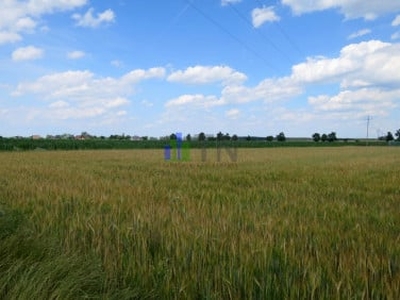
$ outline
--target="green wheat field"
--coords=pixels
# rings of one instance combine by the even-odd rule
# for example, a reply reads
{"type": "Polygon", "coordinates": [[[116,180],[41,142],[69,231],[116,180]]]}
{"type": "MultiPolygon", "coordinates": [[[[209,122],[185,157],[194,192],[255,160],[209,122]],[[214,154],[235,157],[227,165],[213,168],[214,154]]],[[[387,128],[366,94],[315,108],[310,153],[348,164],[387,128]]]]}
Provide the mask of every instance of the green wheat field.
{"type": "Polygon", "coordinates": [[[192,149],[190,162],[164,162],[162,150],[109,150],[0,152],[0,299],[390,299],[400,299],[400,149],[393,147],[350,147],[239,149],[237,162],[231,162],[224,151],[221,162],[216,162],[214,149],[207,150],[207,162],[202,162],[200,150],[192,149]]]}

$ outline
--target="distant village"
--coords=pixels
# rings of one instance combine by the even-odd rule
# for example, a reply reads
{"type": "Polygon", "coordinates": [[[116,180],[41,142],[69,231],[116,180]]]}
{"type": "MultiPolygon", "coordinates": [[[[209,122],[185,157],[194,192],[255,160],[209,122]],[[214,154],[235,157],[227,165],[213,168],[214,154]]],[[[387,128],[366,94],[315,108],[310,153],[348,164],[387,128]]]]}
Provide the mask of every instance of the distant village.
{"type": "MultiPolygon", "coordinates": [[[[116,134],[108,136],[98,136],[90,134],[86,132],[81,132],[83,133],[77,135],[66,133],[58,135],[50,135],[42,136],[37,134],[26,137],[21,136],[17,136],[11,137],[17,139],[24,139],[29,138],[35,140],[45,139],[52,140],[78,140],[101,139],[119,140],[142,141],[149,141],[165,140],[176,139],[176,134],[172,133],[171,135],[158,137],[154,137],[134,135],[116,134]]],[[[202,133],[193,135],[188,134],[182,137],[183,140],[197,140],[203,136],[204,139],[211,140],[216,139],[216,136],[220,136],[222,133],[214,134],[207,134],[202,133]]],[[[229,134],[223,134],[224,139],[230,139],[229,134]]],[[[234,134],[233,137],[237,137],[234,134]]]]}
{"type": "MultiPolygon", "coordinates": [[[[10,139],[53,140],[114,140],[137,141],[162,141],[179,139],[185,141],[213,141],[217,140],[234,141],[238,140],[257,141],[276,141],[283,142],[288,140],[291,141],[303,141],[326,142],[333,142],[337,141],[348,142],[374,141],[372,140],[391,142],[400,142],[400,129],[393,134],[389,131],[386,135],[382,135],[375,138],[371,137],[363,138],[338,138],[335,132],[327,133],[315,133],[309,137],[291,137],[287,138],[283,131],[276,135],[260,136],[239,136],[235,134],[223,133],[221,131],[216,134],[206,134],[202,132],[193,135],[189,134],[183,135],[180,133],[172,133],[168,135],[158,137],[121,134],[113,134],[109,136],[98,136],[90,134],[85,131],[78,135],[66,133],[57,135],[49,135],[43,136],[36,134],[27,137],[19,136],[10,137],[10,139]]],[[[0,136],[0,140],[4,137],[0,136]]]]}

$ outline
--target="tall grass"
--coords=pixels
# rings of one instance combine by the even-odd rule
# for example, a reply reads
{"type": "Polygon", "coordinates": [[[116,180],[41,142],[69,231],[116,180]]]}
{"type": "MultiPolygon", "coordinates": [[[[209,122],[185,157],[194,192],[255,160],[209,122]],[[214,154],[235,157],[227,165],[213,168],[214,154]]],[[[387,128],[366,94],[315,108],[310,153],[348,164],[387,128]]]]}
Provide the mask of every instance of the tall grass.
{"type": "Polygon", "coordinates": [[[211,149],[208,155],[209,162],[202,163],[200,150],[191,150],[192,162],[164,162],[162,150],[46,152],[0,153],[0,299],[71,299],[84,298],[107,299],[186,299],[190,298],[229,299],[400,299],[400,188],[399,184],[400,160],[398,149],[390,148],[312,148],[240,149],[237,163],[230,163],[227,157],[220,163],[214,162],[211,149]]]}

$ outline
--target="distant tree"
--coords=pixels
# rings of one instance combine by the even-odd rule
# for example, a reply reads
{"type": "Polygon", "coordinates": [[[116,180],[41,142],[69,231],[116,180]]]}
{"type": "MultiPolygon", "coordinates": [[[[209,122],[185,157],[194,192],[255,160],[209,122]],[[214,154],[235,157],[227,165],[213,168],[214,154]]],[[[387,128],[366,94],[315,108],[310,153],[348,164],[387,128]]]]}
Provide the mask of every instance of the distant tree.
{"type": "Polygon", "coordinates": [[[143,136],[140,138],[144,141],[147,141],[148,140],[148,136],[143,136]]]}
{"type": "Polygon", "coordinates": [[[394,140],[393,134],[390,132],[388,132],[386,136],[386,141],[388,142],[394,140]]]}
{"type": "Polygon", "coordinates": [[[201,141],[205,141],[206,139],[205,133],[203,132],[201,132],[198,137],[198,140],[201,141]]]}
{"type": "Polygon", "coordinates": [[[379,135],[378,140],[386,140],[386,136],[380,136],[379,135]]]}
{"type": "Polygon", "coordinates": [[[224,140],[230,140],[231,138],[229,134],[230,133],[226,133],[224,136],[224,140]]]}
{"type": "Polygon", "coordinates": [[[222,132],[221,131],[217,133],[217,140],[219,141],[223,140],[224,136],[222,132]]]}
{"type": "Polygon", "coordinates": [[[329,142],[333,142],[337,140],[336,133],[334,132],[330,132],[332,133],[329,133],[327,137],[329,142]]]}
{"type": "Polygon", "coordinates": [[[177,138],[176,134],[174,133],[172,133],[169,138],[171,139],[169,140],[176,140],[177,138]]]}
{"type": "Polygon", "coordinates": [[[398,138],[395,140],[400,141],[400,129],[398,129],[395,134],[395,136],[398,138]]]}
{"type": "Polygon", "coordinates": [[[247,141],[251,141],[251,136],[249,134],[246,138],[247,141]]]}
{"type": "Polygon", "coordinates": [[[270,135],[266,137],[266,141],[271,142],[273,141],[274,137],[270,135]]]}
{"type": "Polygon", "coordinates": [[[191,135],[189,134],[187,134],[186,139],[186,141],[191,141],[191,135]]]}
{"type": "Polygon", "coordinates": [[[238,139],[238,137],[235,133],[232,137],[232,141],[237,141],[238,139]]]}
{"type": "Polygon", "coordinates": [[[328,137],[325,133],[321,135],[321,140],[322,142],[326,142],[328,139],[328,137]]]}
{"type": "Polygon", "coordinates": [[[284,132],[280,132],[276,137],[277,141],[282,142],[286,141],[286,138],[284,132]]]}
{"type": "Polygon", "coordinates": [[[314,133],[312,136],[312,137],[315,142],[319,142],[321,139],[321,135],[318,133],[314,133]]]}

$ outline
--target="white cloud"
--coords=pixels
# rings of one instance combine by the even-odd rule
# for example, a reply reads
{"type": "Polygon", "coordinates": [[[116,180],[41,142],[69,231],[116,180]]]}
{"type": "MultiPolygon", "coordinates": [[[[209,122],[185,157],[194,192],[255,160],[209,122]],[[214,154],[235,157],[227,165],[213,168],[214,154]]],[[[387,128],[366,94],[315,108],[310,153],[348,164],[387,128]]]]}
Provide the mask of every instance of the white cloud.
{"type": "Polygon", "coordinates": [[[162,77],[165,71],[161,68],[153,68],[146,70],[134,70],[118,78],[106,77],[99,77],[89,71],[69,71],[43,76],[32,82],[20,83],[11,95],[18,97],[22,97],[26,95],[33,98],[36,96],[41,101],[46,101],[50,102],[48,110],[43,112],[48,118],[55,119],[60,118],[61,120],[100,116],[104,116],[111,112],[117,113],[116,109],[118,109],[131,103],[128,97],[134,93],[134,85],[143,80],[162,77]]]}
{"type": "Polygon", "coordinates": [[[78,59],[82,58],[86,55],[85,52],[76,50],[77,51],[72,51],[67,53],[67,57],[70,59],[78,59]]]}
{"type": "Polygon", "coordinates": [[[32,46],[28,46],[26,47],[22,47],[15,50],[12,54],[12,58],[14,61],[31,60],[39,59],[43,57],[44,52],[42,49],[32,46]]]}
{"type": "Polygon", "coordinates": [[[396,32],[391,35],[391,39],[393,40],[400,39],[400,31],[399,31],[397,32],[396,32]]]}
{"type": "Polygon", "coordinates": [[[0,31],[0,45],[3,44],[7,43],[11,43],[19,41],[22,39],[21,35],[17,34],[19,33],[12,32],[8,32],[0,31]]]}
{"type": "Polygon", "coordinates": [[[87,4],[88,0],[54,0],[50,1],[40,0],[29,0],[25,5],[32,14],[36,14],[50,13],[56,11],[62,11],[74,9],[74,8],[83,6],[83,5],[87,4]]]}
{"type": "Polygon", "coordinates": [[[18,20],[17,21],[15,25],[17,31],[29,31],[33,30],[36,26],[36,23],[32,18],[28,17],[23,17],[18,20]]]}
{"type": "Polygon", "coordinates": [[[95,9],[91,8],[83,15],[77,13],[72,15],[72,19],[76,20],[76,24],[77,26],[86,27],[96,28],[97,27],[104,23],[110,23],[115,21],[115,16],[114,12],[110,9],[108,9],[101,13],[99,13],[95,16],[93,16],[93,12],[94,10],[95,9]]]}
{"type": "Polygon", "coordinates": [[[105,104],[105,107],[109,108],[118,107],[128,104],[129,104],[129,101],[125,98],[121,97],[117,97],[117,98],[112,99],[105,104]]]}
{"type": "Polygon", "coordinates": [[[183,71],[178,71],[174,72],[168,76],[168,81],[175,82],[179,82],[189,84],[209,84],[219,82],[221,82],[225,85],[233,83],[240,83],[246,80],[248,78],[242,73],[238,72],[231,68],[226,66],[193,66],[195,67],[190,67],[183,71]]]}
{"type": "Polygon", "coordinates": [[[39,19],[44,15],[54,13],[58,11],[64,11],[74,9],[82,6],[86,4],[88,0],[69,0],[71,1],[61,0],[46,1],[30,0],[24,1],[6,0],[1,3],[0,18],[0,32],[2,36],[0,39],[0,43],[13,42],[22,39],[21,34],[27,32],[31,32],[35,30],[39,19]]]}
{"type": "Polygon", "coordinates": [[[327,83],[338,85],[339,91],[336,95],[315,95],[308,98],[309,105],[316,116],[322,112],[336,119],[349,121],[370,115],[386,117],[397,107],[400,100],[400,75],[397,71],[400,67],[400,44],[391,44],[374,40],[350,45],[343,48],[338,58],[330,58],[318,57],[293,67],[292,79],[304,86],[327,83]]]}
{"type": "Polygon", "coordinates": [[[20,96],[29,93],[38,94],[42,95],[44,99],[64,99],[68,98],[78,101],[88,99],[86,100],[95,101],[100,98],[110,98],[114,99],[116,95],[128,95],[132,93],[132,85],[144,80],[154,78],[159,78],[163,76],[164,72],[164,68],[153,68],[146,70],[139,69],[130,72],[119,78],[105,77],[97,78],[91,71],[69,71],[43,76],[33,82],[19,84],[13,95],[20,96]]]}
{"type": "Polygon", "coordinates": [[[266,103],[271,103],[288,99],[295,96],[300,94],[302,91],[301,87],[296,81],[289,77],[283,77],[281,78],[268,78],[262,81],[257,85],[253,87],[246,87],[242,85],[234,85],[226,86],[222,91],[222,98],[224,102],[229,103],[246,103],[256,101],[262,101],[266,103]]]}
{"type": "Polygon", "coordinates": [[[257,8],[253,9],[252,14],[252,22],[254,27],[257,28],[259,27],[266,22],[271,22],[278,21],[281,19],[276,14],[273,7],[272,6],[268,7],[263,6],[265,7],[261,8],[257,8]]]}
{"type": "Polygon", "coordinates": [[[370,29],[363,29],[361,30],[360,30],[356,32],[355,32],[348,36],[348,39],[352,39],[366,35],[372,32],[371,31],[370,29]]]}
{"type": "Polygon", "coordinates": [[[309,58],[306,62],[293,66],[292,76],[296,81],[306,83],[317,83],[340,82],[343,87],[358,86],[361,81],[368,85],[400,83],[400,73],[397,71],[400,67],[400,44],[392,44],[374,40],[371,41],[348,45],[342,49],[338,58],[329,58],[323,57],[309,58]]]}
{"type": "Polygon", "coordinates": [[[394,26],[399,26],[400,24],[400,15],[397,15],[395,19],[392,21],[391,25],[394,26]]]}
{"type": "Polygon", "coordinates": [[[139,69],[134,70],[126,74],[122,77],[121,78],[121,82],[128,84],[132,84],[146,79],[155,78],[162,78],[164,77],[166,72],[164,68],[160,67],[154,67],[156,68],[151,68],[147,70],[139,69]]]}
{"type": "Polygon", "coordinates": [[[238,3],[242,1],[243,0],[221,0],[221,5],[224,6],[231,4],[238,3]]]}
{"type": "Polygon", "coordinates": [[[59,109],[61,108],[65,108],[69,106],[69,103],[65,101],[59,100],[61,101],[58,101],[54,102],[49,105],[50,108],[55,108],[59,109]]]}
{"type": "Polygon", "coordinates": [[[240,114],[240,110],[238,109],[231,109],[227,111],[226,111],[225,115],[230,119],[236,119],[238,118],[240,114]]]}
{"type": "MultiPolygon", "coordinates": [[[[234,81],[223,86],[220,94],[206,95],[199,93],[181,95],[166,102],[165,106],[170,113],[176,111],[176,117],[182,124],[205,114],[218,111],[222,123],[242,116],[248,126],[256,126],[251,123],[260,124],[251,120],[248,106],[242,104],[260,102],[265,104],[265,114],[273,127],[282,126],[282,131],[286,128],[296,128],[299,123],[310,128],[310,132],[314,130],[313,123],[317,120],[332,130],[339,128],[346,129],[344,124],[348,124],[355,118],[360,119],[368,115],[380,116],[384,117],[391,113],[399,105],[400,97],[400,44],[393,44],[372,40],[366,42],[356,43],[345,46],[337,57],[313,57],[302,63],[293,66],[292,72],[289,76],[274,78],[266,78],[254,86],[246,86],[243,81],[234,81]],[[338,93],[330,95],[322,94],[317,92],[313,95],[314,87],[327,85],[337,86],[338,93]],[[290,110],[287,103],[305,95],[308,99],[308,106],[290,110]],[[179,117],[184,109],[186,116],[191,115],[189,119],[184,120],[179,117]],[[235,109],[221,110],[228,105],[236,105],[235,109]],[[274,112],[278,112],[279,116],[274,116],[274,112]],[[285,103],[286,108],[280,107],[285,103]]],[[[216,82],[212,80],[199,79],[195,76],[189,76],[189,74],[202,74],[202,72],[190,72],[172,73],[181,81],[186,83],[199,82],[216,82]]],[[[257,110],[262,111],[262,104],[256,104],[257,110]]],[[[261,119],[261,111],[256,113],[261,119]]],[[[210,66],[204,69],[209,70],[210,66]]]]}
{"type": "Polygon", "coordinates": [[[313,106],[316,111],[343,112],[347,116],[352,113],[356,114],[362,111],[364,115],[386,116],[389,112],[397,106],[392,99],[400,99],[400,89],[388,91],[375,88],[362,88],[355,90],[345,90],[334,96],[322,95],[315,97],[310,97],[308,101],[312,107],[313,106]]]}
{"type": "Polygon", "coordinates": [[[212,96],[206,96],[201,94],[197,94],[193,95],[186,94],[178,97],[174,99],[169,100],[165,105],[165,107],[188,106],[200,108],[209,108],[215,106],[219,106],[225,104],[223,100],[219,99],[215,96],[211,95],[212,96]]]}
{"type": "Polygon", "coordinates": [[[387,13],[391,13],[400,9],[400,1],[388,0],[371,0],[367,1],[363,0],[282,0],[282,3],[291,7],[292,11],[296,14],[301,14],[316,11],[331,9],[339,9],[342,14],[344,14],[347,19],[359,18],[363,18],[367,20],[371,20],[387,13]]]}

